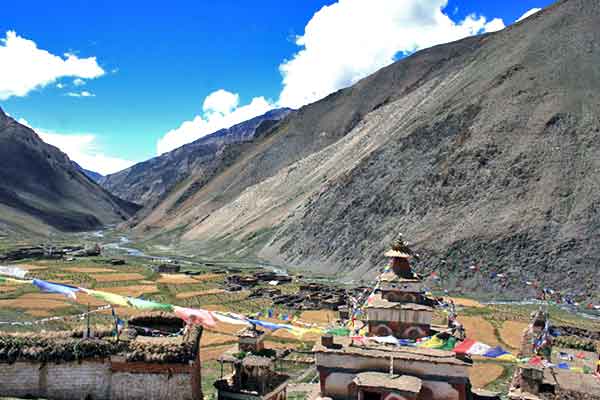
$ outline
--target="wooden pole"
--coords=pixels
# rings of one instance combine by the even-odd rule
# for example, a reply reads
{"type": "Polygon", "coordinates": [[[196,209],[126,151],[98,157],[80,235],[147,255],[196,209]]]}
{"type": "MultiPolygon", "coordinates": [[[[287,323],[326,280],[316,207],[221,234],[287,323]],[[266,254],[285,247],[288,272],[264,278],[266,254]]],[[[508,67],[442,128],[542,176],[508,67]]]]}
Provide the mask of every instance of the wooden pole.
{"type": "Polygon", "coordinates": [[[113,306],[111,306],[111,310],[114,321],[115,330],[116,340],[118,343],[119,339],[119,332],[118,319],[115,310],[113,306]]]}
{"type": "Polygon", "coordinates": [[[87,307],[87,331],[86,329],[87,334],[87,338],[90,338],[91,334],[90,321],[90,305],[88,302],[87,307]]]}

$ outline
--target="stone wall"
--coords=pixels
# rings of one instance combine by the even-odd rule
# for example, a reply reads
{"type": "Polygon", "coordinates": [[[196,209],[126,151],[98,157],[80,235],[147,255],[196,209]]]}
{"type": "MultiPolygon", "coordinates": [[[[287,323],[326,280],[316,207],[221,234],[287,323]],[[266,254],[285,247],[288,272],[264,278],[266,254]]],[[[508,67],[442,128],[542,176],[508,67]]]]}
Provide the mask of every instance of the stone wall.
{"type": "Polygon", "coordinates": [[[87,399],[104,400],[202,400],[200,387],[200,367],[198,363],[183,365],[114,362],[109,359],[104,360],[62,363],[61,364],[49,363],[45,364],[25,362],[17,362],[13,364],[0,363],[0,397],[27,397],[66,400],[87,399]]]}
{"type": "Polygon", "coordinates": [[[548,394],[546,393],[538,395],[545,400],[600,400],[600,395],[596,395],[589,393],[584,393],[569,391],[559,390],[554,394],[548,394]]]}

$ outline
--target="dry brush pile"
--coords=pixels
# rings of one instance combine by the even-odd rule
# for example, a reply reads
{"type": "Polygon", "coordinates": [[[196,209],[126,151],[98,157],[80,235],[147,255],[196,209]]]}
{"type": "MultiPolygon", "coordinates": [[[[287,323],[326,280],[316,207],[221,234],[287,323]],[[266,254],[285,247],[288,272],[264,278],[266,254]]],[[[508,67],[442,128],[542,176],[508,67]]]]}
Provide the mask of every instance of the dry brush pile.
{"type": "Polygon", "coordinates": [[[179,338],[167,339],[156,342],[149,342],[137,340],[129,341],[117,341],[110,337],[99,339],[83,339],[75,337],[68,337],[53,335],[1,335],[0,340],[0,363],[7,363],[11,364],[19,361],[45,363],[80,362],[86,360],[100,360],[115,355],[124,356],[128,362],[147,362],[163,364],[168,363],[181,363],[186,364],[195,358],[197,350],[193,341],[186,341],[179,338]]]}
{"type": "Polygon", "coordinates": [[[93,340],[83,340],[75,338],[60,338],[40,336],[11,336],[7,335],[0,337],[0,362],[13,363],[18,361],[41,362],[39,363],[52,362],[57,363],[79,361],[93,359],[101,359],[121,352],[126,344],[112,341],[99,339],[93,340]]]}

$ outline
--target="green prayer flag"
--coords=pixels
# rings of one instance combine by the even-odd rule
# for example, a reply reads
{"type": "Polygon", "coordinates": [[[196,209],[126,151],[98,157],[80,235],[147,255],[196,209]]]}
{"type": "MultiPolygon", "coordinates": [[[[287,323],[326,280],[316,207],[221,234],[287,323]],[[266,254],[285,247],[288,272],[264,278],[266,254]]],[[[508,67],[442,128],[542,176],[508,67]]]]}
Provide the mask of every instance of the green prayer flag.
{"type": "Polygon", "coordinates": [[[133,298],[129,297],[128,301],[131,306],[137,309],[147,311],[163,311],[172,312],[174,309],[172,305],[155,302],[141,299],[133,298]]]}
{"type": "Polygon", "coordinates": [[[441,346],[437,348],[441,350],[445,350],[449,351],[453,350],[456,345],[457,340],[455,337],[451,337],[441,346]]]}
{"type": "Polygon", "coordinates": [[[330,334],[336,336],[349,336],[350,332],[350,330],[346,328],[334,328],[326,331],[327,334],[330,334]]]}

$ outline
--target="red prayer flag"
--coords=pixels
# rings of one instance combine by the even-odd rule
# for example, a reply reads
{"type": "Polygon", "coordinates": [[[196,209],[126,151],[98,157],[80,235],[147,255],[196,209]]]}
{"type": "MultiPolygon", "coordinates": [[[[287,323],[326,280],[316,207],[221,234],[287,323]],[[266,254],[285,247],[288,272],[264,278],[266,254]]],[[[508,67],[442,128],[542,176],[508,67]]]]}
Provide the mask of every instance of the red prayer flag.
{"type": "Polygon", "coordinates": [[[537,366],[542,364],[542,358],[538,356],[535,356],[529,360],[529,364],[532,365],[537,366]]]}
{"type": "Polygon", "coordinates": [[[471,348],[476,342],[475,340],[470,339],[466,339],[461,343],[454,348],[453,352],[457,354],[467,354],[468,352],[471,348]]]}

